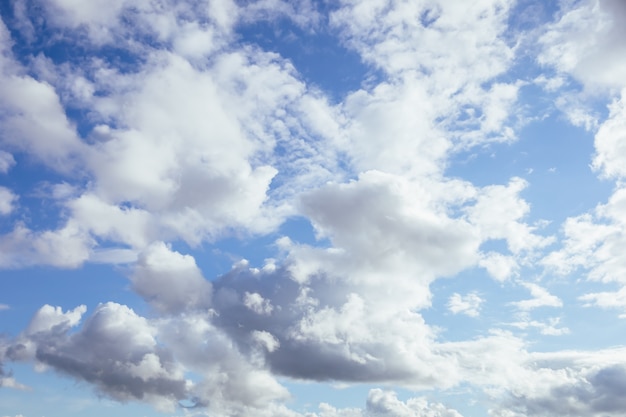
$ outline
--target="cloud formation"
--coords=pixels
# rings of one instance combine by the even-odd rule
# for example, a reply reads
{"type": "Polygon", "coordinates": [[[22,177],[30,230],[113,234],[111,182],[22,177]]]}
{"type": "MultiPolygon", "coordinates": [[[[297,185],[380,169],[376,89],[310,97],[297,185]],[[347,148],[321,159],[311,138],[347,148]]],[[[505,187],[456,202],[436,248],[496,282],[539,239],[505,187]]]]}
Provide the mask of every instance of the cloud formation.
{"type": "Polygon", "coordinates": [[[81,268],[87,263],[102,263],[128,278],[128,289],[144,301],[136,307],[105,299],[87,314],[87,306],[41,306],[26,328],[0,341],[0,387],[25,388],[6,370],[8,362],[24,362],[68,376],[119,402],[140,401],[170,413],[184,403],[212,416],[303,416],[289,407],[289,381],[398,386],[420,394],[405,400],[389,389],[371,388],[363,408],[339,408],[324,402],[307,417],[463,416],[434,396],[458,386],[484,398],[493,417],[566,415],[581,416],[626,415],[626,405],[620,395],[626,372],[618,360],[623,350],[534,352],[528,331],[559,337],[574,331],[560,324],[570,305],[544,278],[551,272],[561,277],[583,274],[578,282],[615,285],[606,291],[586,286],[572,297],[579,306],[626,310],[625,214],[626,206],[625,89],[622,39],[626,10],[618,0],[565,3],[553,19],[522,35],[512,27],[517,5],[504,0],[456,1],[343,0],[328,6],[317,2],[192,0],[86,2],[29,0],[11,2],[12,13],[0,23],[0,170],[3,180],[36,165],[36,175],[0,186],[0,216],[8,222],[0,228],[0,268],[81,268]],[[518,139],[532,109],[521,101],[541,89],[572,124],[586,127],[594,138],[593,173],[615,185],[609,197],[590,210],[568,211],[554,228],[533,211],[533,169],[521,167],[524,152],[493,167],[494,178],[485,178],[482,169],[518,139]],[[285,45],[305,36],[333,37],[333,48],[360,61],[365,78],[339,95],[324,90],[285,45]],[[231,271],[208,272],[221,244],[228,244],[261,260],[254,263],[237,253],[231,271]],[[445,333],[463,314],[485,325],[469,335],[445,333]],[[533,69],[527,69],[522,50],[533,39],[533,69]],[[595,100],[609,105],[607,114],[584,107],[595,100]],[[291,222],[301,222],[312,237],[289,231],[291,222]],[[532,297],[505,294],[511,287],[527,289],[532,297]],[[432,321],[433,313],[444,311],[445,322],[432,321]],[[242,249],[236,245],[248,241],[259,245],[242,249]],[[498,307],[506,317],[492,318],[498,307]]]}

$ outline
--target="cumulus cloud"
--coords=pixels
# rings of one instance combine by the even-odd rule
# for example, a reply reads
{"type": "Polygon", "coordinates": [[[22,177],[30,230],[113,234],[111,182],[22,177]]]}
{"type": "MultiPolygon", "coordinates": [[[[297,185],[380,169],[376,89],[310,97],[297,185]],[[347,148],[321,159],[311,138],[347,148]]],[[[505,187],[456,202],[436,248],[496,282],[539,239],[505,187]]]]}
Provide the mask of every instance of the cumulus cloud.
{"type": "Polygon", "coordinates": [[[619,185],[614,191],[607,203],[598,205],[592,213],[588,213],[575,217],[568,218],[564,224],[563,229],[564,239],[562,248],[548,254],[542,262],[549,267],[562,274],[568,274],[580,268],[587,272],[588,279],[607,283],[615,283],[621,288],[616,291],[590,293],[582,296],[582,300],[588,305],[596,305],[604,307],[618,308],[623,305],[621,295],[622,289],[626,283],[623,278],[626,271],[626,259],[619,248],[626,242],[626,228],[623,220],[624,210],[626,206],[626,189],[619,185]]]}
{"type": "Polygon", "coordinates": [[[476,292],[472,292],[463,296],[455,292],[449,299],[447,305],[448,309],[454,314],[464,314],[470,317],[477,317],[480,313],[480,306],[484,301],[476,292]]]}
{"type": "Polygon", "coordinates": [[[539,354],[534,354],[535,367],[527,376],[534,379],[519,378],[511,391],[506,396],[501,406],[491,411],[494,416],[542,416],[561,415],[598,417],[607,415],[624,416],[626,407],[621,391],[625,381],[626,372],[619,358],[623,353],[621,349],[595,352],[570,352],[539,354]]]}
{"type": "Polygon", "coordinates": [[[16,163],[14,158],[13,155],[5,151],[1,150],[0,151],[0,173],[7,173],[15,164],[16,163]]]}
{"type": "Polygon", "coordinates": [[[498,185],[488,186],[480,190],[476,198],[476,204],[466,208],[469,219],[479,226],[484,239],[504,239],[510,251],[514,254],[525,252],[544,247],[553,241],[552,237],[544,237],[535,233],[536,228],[522,221],[523,217],[527,215],[530,210],[529,203],[518,195],[528,185],[526,181],[520,178],[512,178],[507,186],[498,185]]]}
{"type": "MultiPolygon", "coordinates": [[[[321,381],[394,384],[417,390],[472,384],[493,395],[493,416],[620,413],[624,406],[613,386],[622,387],[623,368],[615,362],[555,355],[549,358],[529,353],[523,339],[497,329],[473,340],[446,342],[421,313],[431,305],[433,281],[479,266],[500,282],[520,275],[554,239],[527,222],[532,205],[521,196],[529,182],[514,176],[505,184],[477,185],[445,175],[452,155],[467,148],[514,140],[518,100],[525,83],[504,75],[515,63],[516,48],[505,36],[512,4],[501,0],[420,2],[367,0],[338,2],[325,17],[314,2],[258,1],[96,1],[79,4],[69,0],[33,1],[43,12],[40,20],[16,12],[16,28],[31,39],[49,29],[52,43],[77,39],[85,58],[60,63],[44,56],[18,60],[11,50],[11,33],[0,24],[0,141],[0,173],[8,173],[21,153],[65,177],[47,188],[60,211],[58,222],[48,231],[24,220],[10,226],[0,238],[0,268],[40,265],[75,268],[85,262],[127,262],[130,287],[152,307],[149,319],[116,302],[100,304],[88,318],[85,305],[69,311],[46,305],[36,313],[29,326],[3,349],[0,361],[30,361],[93,386],[100,393],[119,401],[146,401],[161,410],[173,410],[181,400],[222,416],[299,416],[284,405],[290,394],[277,377],[321,381]],[[238,40],[235,30],[240,25],[287,17],[301,30],[313,32],[328,22],[345,46],[360,55],[371,78],[335,101],[307,82],[289,59],[238,40]],[[177,247],[197,249],[226,237],[272,236],[290,215],[311,224],[318,242],[306,245],[283,235],[275,241],[276,258],[258,269],[242,261],[221,277],[206,277],[193,257],[177,247]],[[101,52],[116,47],[128,58],[116,63],[101,52]],[[503,250],[483,250],[483,243],[504,241],[503,250]],[[87,115],[79,124],[74,113],[87,115]]],[[[534,80],[551,91],[562,86],[567,72],[587,84],[616,88],[621,78],[622,57],[608,57],[609,46],[619,51],[621,5],[609,0],[604,3],[585,2],[565,13],[542,37],[540,62],[558,69],[554,79],[534,80]],[[580,48],[576,22],[598,29],[580,48]],[[598,58],[608,58],[609,66],[597,69],[598,58]]],[[[624,189],[620,183],[608,203],[564,223],[565,246],[542,259],[543,264],[566,274],[580,267],[590,270],[590,278],[624,285],[624,189]]],[[[364,408],[338,409],[323,403],[315,417],[370,417],[397,416],[461,417],[460,412],[419,396],[402,402],[392,391],[372,389],[364,408]]],[[[606,176],[622,180],[624,154],[620,140],[625,103],[617,99],[597,133],[594,168],[606,176]]],[[[506,326],[554,335],[567,332],[558,319],[532,320],[528,312],[543,306],[562,307],[562,301],[535,283],[522,283],[533,298],[512,303],[522,314],[506,326]]],[[[453,293],[446,305],[451,313],[478,317],[483,300],[477,292],[453,293]]],[[[589,293],[581,301],[603,307],[624,307],[623,289],[611,302],[610,293],[589,293]]],[[[0,215],[15,214],[17,194],[0,186],[0,215]]],[[[0,369],[2,386],[19,385],[0,369]]]]}
{"type": "Polygon", "coordinates": [[[173,251],[160,241],[149,246],[140,254],[130,277],[134,290],[159,310],[165,312],[177,312],[188,311],[198,308],[209,308],[211,298],[211,284],[204,278],[193,257],[173,251]]]}
{"type": "Polygon", "coordinates": [[[14,209],[14,203],[18,200],[18,196],[14,194],[11,190],[5,187],[0,186],[0,215],[7,215],[11,213],[14,209]]]}
{"type": "Polygon", "coordinates": [[[624,145],[626,137],[626,97],[626,89],[623,89],[620,98],[615,100],[609,107],[609,116],[600,126],[595,136],[595,146],[596,154],[593,161],[593,166],[596,170],[600,171],[603,176],[610,178],[623,179],[626,175],[626,145],[624,145]]]}
{"type": "Polygon", "coordinates": [[[399,381],[416,385],[447,384],[446,378],[441,378],[433,372],[433,368],[447,368],[443,358],[437,358],[431,349],[434,335],[419,314],[403,310],[399,311],[391,309],[388,303],[367,294],[367,289],[360,295],[355,292],[360,287],[345,281],[343,277],[326,273],[309,277],[306,282],[298,283],[287,268],[262,271],[238,267],[214,283],[213,308],[216,312],[213,323],[232,337],[242,351],[261,355],[263,359],[274,372],[300,379],[352,381],[399,381]],[[272,310],[264,308],[266,299],[271,299],[272,310]],[[253,350],[260,345],[265,349],[259,352],[253,350]]]}
{"type": "Polygon", "coordinates": [[[85,305],[64,313],[59,307],[45,306],[38,311],[25,331],[8,349],[7,356],[13,360],[34,360],[43,365],[91,384],[98,390],[119,401],[142,400],[152,404],[159,409],[172,410],[177,401],[187,397],[187,383],[183,377],[182,369],[175,362],[170,352],[159,345],[156,339],[156,329],[150,322],[127,307],[113,302],[99,305],[80,329],[76,328],[86,310],[85,305]]]}
{"type": "Polygon", "coordinates": [[[616,88],[621,89],[624,85],[624,76],[626,72],[626,59],[624,59],[624,45],[621,41],[626,35],[623,24],[626,19],[626,8],[621,0],[586,0],[581,2],[574,2],[562,12],[555,23],[549,27],[540,40],[543,49],[539,57],[539,62],[548,65],[554,65],[559,71],[573,75],[589,88],[616,88]]]}
{"type": "Polygon", "coordinates": [[[22,223],[18,223],[11,232],[0,236],[0,247],[2,251],[0,255],[0,268],[16,268],[35,265],[48,265],[65,268],[72,268],[80,265],[89,258],[90,250],[94,243],[91,237],[82,231],[80,227],[74,222],[69,222],[60,229],[40,232],[31,230],[22,223]]]}

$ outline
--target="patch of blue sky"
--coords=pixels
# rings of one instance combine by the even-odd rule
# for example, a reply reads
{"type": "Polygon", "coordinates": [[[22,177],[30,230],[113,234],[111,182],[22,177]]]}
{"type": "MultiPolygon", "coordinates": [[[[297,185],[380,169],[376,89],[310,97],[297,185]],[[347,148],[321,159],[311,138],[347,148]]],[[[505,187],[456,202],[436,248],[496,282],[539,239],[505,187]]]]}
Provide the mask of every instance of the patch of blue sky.
{"type": "Polygon", "coordinates": [[[27,327],[34,313],[42,306],[46,304],[62,307],[64,311],[73,309],[80,305],[87,305],[87,316],[100,304],[111,301],[132,306],[139,315],[148,312],[147,306],[137,294],[130,290],[130,284],[127,278],[128,271],[123,267],[113,267],[109,265],[87,263],[79,269],[61,269],[44,266],[2,271],[2,279],[0,279],[0,294],[5,294],[6,298],[0,299],[0,303],[7,304],[11,308],[0,312],[0,330],[15,335],[27,327]]]}
{"type": "Polygon", "coordinates": [[[172,250],[194,256],[196,263],[206,279],[213,280],[231,271],[234,265],[245,259],[248,263],[248,267],[261,269],[265,265],[267,260],[275,259],[279,264],[281,251],[276,242],[279,238],[288,237],[293,243],[321,247],[329,247],[331,242],[326,238],[317,238],[309,220],[300,216],[294,216],[286,219],[275,232],[261,236],[237,235],[219,238],[211,243],[206,242],[196,248],[182,241],[176,241],[171,243],[172,250]]]}
{"type": "Polygon", "coordinates": [[[341,384],[330,381],[319,382],[309,381],[299,381],[282,378],[280,382],[288,388],[292,397],[289,403],[289,407],[302,413],[311,412],[317,412],[320,403],[328,403],[337,408],[362,408],[366,405],[364,400],[372,386],[368,384],[341,384]]]}
{"type": "Polygon", "coordinates": [[[0,185],[10,189],[19,196],[17,203],[19,209],[0,221],[0,232],[5,233],[13,229],[13,226],[17,220],[32,230],[50,230],[62,226],[63,221],[66,210],[59,200],[55,199],[53,190],[56,185],[75,186],[85,182],[87,178],[81,178],[73,175],[65,175],[42,165],[38,160],[23,152],[16,152],[12,154],[16,163],[7,174],[0,174],[0,185]]]}
{"type": "Polygon", "coordinates": [[[109,417],[113,415],[124,417],[163,417],[172,413],[160,413],[149,406],[141,403],[135,402],[120,403],[101,396],[94,395],[93,388],[83,383],[79,383],[70,377],[58,374],[49,370],[42,372],[35,371],[32,366],[20,363],[11,363],[8,368],[13,370],[14,374],[19,374],[19,382],[30,388],[23,390],[14,390],[0,389],[0,402],[2,415],[16,416],[21,415],[28,417],[81,417],[87,415],[95,417],[109,417]],[[32,401],[33,395],[37,397],[37,401],[32,401]]]}
{"type": "Polygon", "coordinates": [[[275,52],[292,63],[300,75],[307,84],[321,89],[334,103],[338,103],[349,93],[361,88],[364,79],[377,78],[377,73],[373,68],[363,63],[360,56],[354,51],[343,46],[337,39],[336,34],[326,21],[321,21],[315,28],[302,28],[286,18],[276,21],[259,21],[242,25],[238,30],[242,43],[255,45],[266,51],[275,52]]]}
{"type": "Polygon", "coordinates": [[[483,148],[475,148],[459,154],[450,162],[446,174],[450,176],[463,178],[478,186],[486,186],[492,184],[507,184],[512,177],[520,177],[526,180],[528,185],[521,193],[522,197],[530,202],[530,211],[526,219],[531,223],[542,220],[551,222],[545,228],[546,232],[556,233],[565,218],[581,214],[593,209],[599,201],[606,201],[614,187],[614,182],[599,179],[597,174],[590,167],[594,151],[593,134],[570,124],[557,114],[553,114],[542,120],[529,123],[521,130],[518,140],[512,143],[491,144],[483,148]]]}

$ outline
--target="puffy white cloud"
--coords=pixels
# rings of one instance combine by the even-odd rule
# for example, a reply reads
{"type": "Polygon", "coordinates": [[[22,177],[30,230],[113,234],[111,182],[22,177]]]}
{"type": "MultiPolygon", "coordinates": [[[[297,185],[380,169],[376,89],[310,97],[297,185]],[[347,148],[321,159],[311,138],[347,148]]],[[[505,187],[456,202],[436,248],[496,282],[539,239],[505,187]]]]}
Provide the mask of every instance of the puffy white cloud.
{"type": "Polygon", "coordinates": [[[626,35],[624,23],[626,19],[626,8],[621,0],[586,0],[568,4],[555,23],[549,27],[540,39],[543,49],[538,58],[540,63],[556,66],[559,71],[571,74],[589,88],[601,88],[620,89],[624,87],[624,81],[626,74],[626,60],[625,56],[626,48],[622,40],[626,35]]]}
{"type": "MultiPolygon", "coordinates": [[[[427,284],[437,276],[453,274],[475,262],[479,242],[470,224],[463,220],[448,217],[441,207],[443,199],[439,193],[445,193],[446,187],[441,190],[428,188],[431,184],[427,182],[423,184],[409,181],[402,177],[371,170],[361,175],[358,180],[345,184],[332,184],[307,194],[302,197],[302,210],[312,221],[319,236],[330,238],[334,250],[317,249],[318,255],[327,259],[331,266],[305,267],[315,273],[316,269],[332,271],[336,274],[348,276],[350,281],[378,285],[387,281],[388,274],[393,270],[395,289],[391,289],[398,303],[407,296],[413,300],[413,307],[424,305],[418,292],[422,291],[418,284],[427,284]]],[[[296,262],[295,268],[299,268],[298,262],[307,262],[305,252],[301,261],[296,262]]]]}
{"type": "MultiPolygon", "coordinates": [[[[499,0],[464,1],[341,1],[329,17],[347,45],[382,72],[334,104],[323,93],[306,84],[291,62],[251,45],[227,44],[236,24],[288,17],[305,30],[323,23],[312,2],[254,1],[141,2],[134,0],[78,4],[75,0],[52,0],[42,5],[50,29],[77,36],[87,50],[113,43],[137,60],[123,70],[90,54],[80,68],[34,57],[28,72],[11,57],[9,31],[0,26],[2,100],[3,144],[81,179],[50,186],[53,197],[62,210],[59,229],[35,231],[20,223],[0,238],[0,267],[46,264],[71,268],[85,261],[134,262],[128,273],[133,290],[155,308],[150,320],[117,303],[103,304],[79,327],[85,307],[66,312],[46,305],[7,351],[11,360],[33,360],[90,384],[112,399],[145,401],[168,410],[184,398],[218,416],[297,416],[282,404],[290,395],[275,376],[309,380],[396,383],[412,389],[448,388],[464,382],[513,397],[492,413],[547,413],[551,406],[530,383],[538,375],[542,388],[574,387],[566,397],[578,411],[616,410],[618,399],[607,399],[609,376],[600,365],[535,365],[522,340],[502,331],[468,341],[445,343],[419,312],[430,306],[433,281],[479,265],[500,282],[517,275],[552,241],[526,222],[531,205],[520,196],[528,182],[513,177],[508,184],[480,187],[444,176],[454,151],[476,145],[514,139],[512,117],[523,82],[499,78],[512,63],[515,48],[504,37],[511,3],[499,0]],[[270,234],[292,213],[310,220],[321,245],[311,246],[278,239],[279,258],[260,270],[241,263],[223,277],[207,281],[192,256],[177,252],[165,242],[183,241],[193,247],[231,235],[270,234]],[[65,111],[71,108],[90,115],[80,137],[65,111]],[[509,252],[481,252],[481,243],[505,240],[509,252]],[[581,406],[585,397],[606,405],[581,406]]],[[[566,223],[565,247],[543,261],[566,272],[578,266],[589,268],[596,279],[620,281],[623,198],[620,187],[607,205],[566,223]]],[[[372,389],[364,409],[337,409],[329,405],[320,406],[319,416],[401,416],[460,417],[459,412],[420,397],[401,402],[393,392],[372,389]]],[[[617,100],[596,138],[595,167],[611,177],[623,177],[619,142],[623,102],[617,100]]],[[[483,301],[477,293],[454,294],[447,304],[451,312],[477,317],[483,301]]],[[[562,304],[561,300],[535,284],[525,284],[534,298],[514,303],[521,311],[562,304]]],[[[519,315],[518,322],[501,324],[551,334],[564,333],[557,318],[542,322],[519,315]]],[[[544,61],[586,80],[579,59],[568,67],[557,53],[545,52],[544,61]]],[[[584,295],[583,301],[613,308],[606,293],[584,295]]],[[[0,172],[7,172],[15,161],[9,153],[0,153],[0,172]]],[[[603,72],[602,84],[613,86],[617,80],[603,72]]],[[[23,22],[22,31],[37,30],[37,22],[23,22]]],[[[560,73],[546,88],[558,88],[560,73]]]]}
{"type": "Polygon", "coordinates": [[[607,203],[598,205],[592,213],[588,213],[575,217],[568,218],[563,227],[564,240],[561,248],[549,254],[541,261],[547,266],[562,274],[568,274],[580,268],[587,272],[588,279],[608,283],[617,283],[620,288],[616,291],[592,293],[581,296],[582,300],[588,305],[596,305],[607,308],[624,308],[621,295],[625,284],[626,260],[621,249],[626,242],[626,225],[624,221],[624,214],[626,210],[626,189],[619,185],[614,191],[607,203]]]}
{"type": "Polygon", "coordinates": [[[75,222],[71,221],[59,229],[40,232],[31,230],[19,222],[11,232],[0,236],[0,268],[16,268],[35,265],[48,265],[66,268],[78,267],[89,258],[91,249],[94,243],[91,237],[87,234],[75,222]]]}
{"type": "Polygon", "coordinates": [[[14,203],[18,200],[18,196],[9,189],[0,185],[0,215],[7,215],[11,213],[14,209],[14,203]]]}
{"type": "MultiPolygon", "coordinates": [[[[365,408],[337,408],[325,402],[319,404],[317,412],[307,412],[304,417],[463,417],[459,412],[440,403],[428,402],[427,398],[421,397],[410,398],[405,401],[398,399],[395,392],[376,388],[370,390],[367,396],[365,408]]],[[[298,416],[302,417],[299,413],[298,416]]]]}
{"type": "Polygon", "coordinates": [[[506,19],[509,8],[508,2],[496,0],[486,0],[468,4],[464,2],[414,2],[408,1],[394,2],[374,0],[366,1],[341,1],[341,7],[331,15],[331,22],[343,31],[347,43],[358,50],[366,59],[392,73],[411,71],[422,66],[441,81],[446,80],[451,81],[450,91],[458,90],[459,83],[470,77],[479,77],[484,80],[504,70],[512,55],[509,46],[498,37],[506,27],[506,19]],[[442,50],[446,51],[456,50],[455,54],[440,54],[442,50]],[[464,74],[459,71],[462,67],[470,70],[464,74]]]}
{"type": "MultiPolygon", "coordinates": [[[[12,68],[17,64],[7,65],[4,61],[10,59],[0,56],[0,108],[2,112],[0,118],[3,128],[0,134],[0,141],[6,147],[29,153],[43,163],[61,171],[67,172],[71,167],[76,165],[75,158],[84,150],[84,146],[79,139],[74,127],[67,117],[56,92],[52,86],[44,82],[40,82],[25,74],[18,68],[12,68]]],[[[3,165],[7,164],[5,155],[3,165]]]]}
{"type": "Polygon", "coordinates": [[[140,254],[130,277],[134,290],[159,310],[165,312],[175,312],[188,311],[198,308],[209,308],[211,298],[211,284],[204,278],[193,257],[173,251],[160,241],[149,246],[140,254]]]}
{"type": "Polygon", "coordinates": [[[554,238],[540,236],[535,233],[536,228],[521,221],[530,211],[530,205],[518,195],[527,186],[527,182],[520,178],[512,178],[507,186],[497,185],[488,186],[479,190],[475,204],[466,208],[469,220],[478,226],[484,239],[505,239],[509,250],[514,254],[531,251],[547,246],[554,238]]]}
{"type": "Polygon", "coordinates": [[[626,106],[626,88],[621,91],[621,98],[613,102],[609,107],[610,112],[608,118],[600,126],[596,134],[594,143],[596,152],[593,162],[594,169],[601,171],[603,176],[611,178],[622,179],[626,177],[626,106]]]}
{"type": "Polygon", "coordinates": [[[454,314],[464,314],[471,317],[477,317],[480,313],[480,306],[484,301],[476,292],[472,292],[463,296],[455,292],[449,299],[447,305],[448,309],[454,314]]]}
{"type": "Polygon", "coordinates": [[[439,403],[429,403],[425,398],[411,398],[405,402],[399,400],[393,392],[374,389],[369,391],[367,402],[367,407],[364,415],[368,417],[385,417],[389,416],[406,417],[463,417],[456,410],[448,408],[439,403]]]}

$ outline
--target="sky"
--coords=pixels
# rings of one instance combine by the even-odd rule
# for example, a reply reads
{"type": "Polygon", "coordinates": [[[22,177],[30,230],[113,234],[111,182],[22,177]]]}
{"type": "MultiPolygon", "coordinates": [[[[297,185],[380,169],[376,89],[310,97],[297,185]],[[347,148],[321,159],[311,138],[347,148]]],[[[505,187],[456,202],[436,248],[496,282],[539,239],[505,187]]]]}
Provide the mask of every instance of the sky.
{"type": "Polygon", "coordinates": [[[626,416],[626,50],[626,3],[622,0],[91,0],[5,0],[0,3],[0,417],[248,417],[584,417],[626,416]]]}

